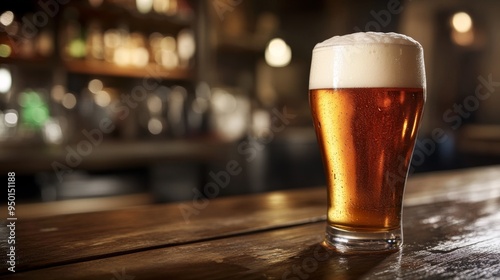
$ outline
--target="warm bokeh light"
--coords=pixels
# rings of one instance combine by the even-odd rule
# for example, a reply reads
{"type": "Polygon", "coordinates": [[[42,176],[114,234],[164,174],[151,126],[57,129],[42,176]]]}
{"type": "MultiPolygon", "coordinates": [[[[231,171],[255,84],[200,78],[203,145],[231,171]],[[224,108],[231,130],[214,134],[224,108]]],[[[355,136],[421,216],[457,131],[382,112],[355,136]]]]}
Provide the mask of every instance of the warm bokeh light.
{"type": "Polygon", "coordinates": [[[39,54],[43,56],[48,56],[52,54],[54,46],[53,45],[53,36],[51,32],[46,30],[45,30],[41,32],[37,39],[36,44],[36,48],[39,54]]]}
{"type": "Polygon", "coordinates": [[[170,36],[166,36],[160,40],[160,48],[166,50],[175,51],[176,49],[176,40],[174,37],[170,36]]]}
{"type": "Polygon", "coordinates": [[[64,97],[65,93],[65,88],[61,85],[56,85],[52,88],[51,93],[51,98],[57,102],[61,102],[64,97]]]}
{"type": "Polygon", "coordinates": [[[131,64],[138,67],[144,67],[148,64],[149,60],[149,53],[146,48],[141,47],[132,50],[131,60],[131,64]]]}
{"type": "Polygon", "coordinates": [[[67,109],[72,109],[76,106],[77,102],[75,95],[71,93],[66,93],[63,98],[61,102],[63,106],[67,109]]]}
{"type": "Polygon", "coordinates": [[[209,103],[207,99],[199,97],[198,97],[193,101],[192,105],[192,109],[195,113],[200,114],[202,114],[206,112],[209,107],[209,103]]]}
{"type": "Polygon", "coordinates": [[[163,129],[163,125],[160,119],[156,118],[151,118],[148,122],[148,129],[151,134],[156,135],[157,135],[161,133],[163,129]]]}
{"type": "Polygon", "coordinates": [[[159,13],[163,13],[167,11],[169,8],[169,1],[167,0],[154,0],[153,4],[153,8],[155,12],[159,13]]]}
{"type": "Polygon", "coordinates": [[[150,95],[147,100],[147,105],[148,109],[151,114],[160,114],[162,110],[162,102],[161,98],[156,95],[150,95]]]}
{"type": "Polygon", "coordinates": [[[13,22],[14,18],[14,15],[12,11],[6,11],[0,15],[0,23],[5,26],[9,26],[13,22]]]}
{"type": "Polygon", "coordinates": [[[94,79],[89,82],[88,87],[89,91],[95,94],[102,90],[104,85],[102,81],[98,79],[94,79]]]}
{"type": "Polygon", "coordinates": [[[279,38],[273,38],[269,43],[265,51],[265,59],[267,64],[273,67],[283,67],[289,64],[291,60],[292,54],[290,46],[287,45],[285,41],[279,38]]]}
{"type": "Polygon", "coordinates": [[[456,12],[452,17],[451,24],[452,22],[452,27],[457,31],[463,33],[465,33],[471,30],[473,24],[470,15],[465,12],[456,12]]]}
{"type": "Polygon", "coordinates": [[[192,31],[188,29],[185,29],[180,31],[177,37],[177,42],[178,46],[177,49],[180,59],[186,61],[188,60],[194,55],[196,47],[195,44],[194,36],[192,31]]]}
{"type": "Polygon", "coordinates": [[[105,107],[109,106],[111,102],[111,98],[110,94],[106,91],[104,90],[102,90],[100,91],[94,95],[94,100],[97,105],[101,107],[105,107]]]}
{"type": "Polygon", "coordinates": [[[118,47],[115,51],[114,55],[113,60],[114,63],[120,66],[125,66],[130,64],[130,60],[131,58],[129,49],[125,47],[118,47]]]}
{"type": "Polygon", "coordinates": [[[145,14],[149,13],[152,10],[153,6],[153,0],[136,0],[136,7],[139,12],[145,14]]]}
{"type": "Polygon", "coordinates": [[[175,52],[168,50],[162,50],[160,54],[160,60],[162,65],[167,69],[171,69],[176,68],[179,64],[179,58],[175,52]]]}
{"type": "Polygon", "coordinates": [[[110,29],[104,32],[104,43],[106,48],[111,48],[113,49],[119,47],[122,42],[119,32],[117,29],[110,29]]]}
{"type": "Polygon", "coordinates": [[[235,97],[230,93],[223,89],[215,89],[211,100],[214,110],[215,110],[219,112],[230,113],[236,110],[237,104],[235,97]]]}
{"type": "Polygon", "coordinates": [[[282,207],[289,203],[289,201],[286,196],[286,195],[280,192],[273,192],[275,193],[270,193],[269,196],[266,197],[266,199],[265,203],[270,207],[282,207]]]}
{"type": "Polygon", "coordinates": [[[11,73],[8,69],[4,68],[0,68],[0,93],[6,93],[10,91],[12,84],[12,78],[11,73]]]}
{"type": "Polygon", "coordinates": [[[475,33],[473,27],[473,23],[472,19],[468,13],[464,12],[457,12],[452,16],[451,21],[452,30],[451,31],[451,38],[454,43],[460,46],[469,46],[473,44],[475,39],[475,33]]]}
{"type": "Polygon", "coordinates": [[[233,141],[243,136],[247,131],[248,126],[250,122],[249,118],[250,116],[250,107],[251,107],[249,99],[242,95],[230,92],[223,88],[214,88],[212,92],[210,109],[212,114],[214,128],[220,138],[226,141],[233,141]]]}
{"type": "Polygon", "coordinates": [[[270,132],[271,124],[271,117],[268,111],[262,109],[254,110],[254,111],[252,115],[252,130],[255,136],[258,137],[263,137],[268,133],[270,132]]]}

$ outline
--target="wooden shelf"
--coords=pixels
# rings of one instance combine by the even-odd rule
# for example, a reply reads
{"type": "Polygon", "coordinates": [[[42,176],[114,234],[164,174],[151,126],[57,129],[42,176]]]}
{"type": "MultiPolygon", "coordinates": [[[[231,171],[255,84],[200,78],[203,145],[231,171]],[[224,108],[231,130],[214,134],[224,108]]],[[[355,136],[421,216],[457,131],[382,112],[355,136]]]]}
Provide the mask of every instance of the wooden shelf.
{"type": "Polygon", "coordinates": [[[255,36],[248,35],[250,36],[246,36],[234,37],[224,36],[219,39],[218,45],[218,49],[223,51],[227,51],[248,53],[263,54],[266,47],[267,40],[264,38],[258,38],[255,36]]]}
{"type": "Polygon", "coordinates": [[[133,77],[138,78],[149,77],[173,80],[187,80],[192,79],[192,73],[186,69],[176,69],[168,70],[156,64],[151,63],[145,67],[121,66],[101,61],[83,60],[68,60],[64,61],[64,65],[67,70],[74,73],[101,75],[124,77],[133,77]]]}
{"type": "Polygon", "coordinates": [[[12,56],[10,57],[0,57],[0,64],[12,64],[24,66],[37,67],[52,67],[54,63],[53,57],[52,56],[48,57],[41,57],[37,56],[29,57],[12,56]]]}
{"type": "Polygon", "coordinates": [[[140,13],[137,9],[134,1],[120,1],[112,0],[110,1],[105,1],[97,8],[93,7],[86,1],[72,1],[71,6],[76,8],[79,12],[81,19],[85,20],[94,19],[97,12],[101,16],[100,20],[106,23],[114,24],[124,18],[127,18],[127,20],[131,25],[136,27],[151,24],[157,24],[161,23],[164,27],[165,23],[171,27],[177,26],[180,27],[192,25],[194,18],[193,7],[183,5],[179,10],[177,14],[169,15],[152,11],[145,14],[140,13]]]}
{"type": "MultiPolygon", "coordinates": [[[[208,138],[201,139],[150,141],[142,141],[132,142],[107,140],[93,147],[92,152],[87,155],[78,156],[82,160],[74,169],[96,170],[117,169],[149,165],[164,162],[201,162],[222,159],[224,154],[232,147],[230,143],[226,143],[216,139],[208,138]]],[[[75,153],[78,142],[59,146],[36,146],[0,147],[0,170],[5,173],[14,170],[20,174],[28,174],[36,172],[53,171],[52,163],[57,162],[67,165],[68,149],[75,153]]],[[[74,153],[68,157],[74,157],[74,153]]]]}
{"type": "Polygon", "coordinates": [[[489,157],[496,157],[500,155],[500,125],[490,124],[470,124],[464,126],[459,133],[457,139],[457,147],[459,152],[467,154],[489,157]]]}

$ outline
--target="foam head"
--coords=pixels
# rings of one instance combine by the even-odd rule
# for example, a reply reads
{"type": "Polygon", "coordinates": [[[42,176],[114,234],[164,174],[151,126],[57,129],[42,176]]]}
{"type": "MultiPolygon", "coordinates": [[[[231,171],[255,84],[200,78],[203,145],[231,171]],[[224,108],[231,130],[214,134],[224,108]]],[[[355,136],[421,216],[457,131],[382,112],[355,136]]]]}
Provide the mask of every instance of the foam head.
{"type": "Polygon", "coordinates": [[[316,45],[313,50],[310,75],[309,89],[387,87],[421,88],[425,88],[425,76],[423,50],[418,42],[407,36],[395,33],[366,32],[333,37],[316,45]]]}

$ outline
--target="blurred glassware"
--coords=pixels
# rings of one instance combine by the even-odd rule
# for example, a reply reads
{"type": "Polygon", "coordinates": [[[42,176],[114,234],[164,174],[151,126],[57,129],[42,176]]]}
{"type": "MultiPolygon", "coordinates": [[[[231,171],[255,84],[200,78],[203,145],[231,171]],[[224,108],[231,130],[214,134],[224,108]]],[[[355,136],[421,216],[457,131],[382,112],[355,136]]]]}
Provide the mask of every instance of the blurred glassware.
{"type": "Polygon", "coordinates": [[[128,46],[130,54],[131,59],[130,61],[131,65],[138,67],[145,67],[149,62],[149,53],[146,47],[147,45],[145,36],[141,33],[137,32],[134,32],[130,34],[128,41],[128,46]]]}
{"type": "Polygon", "coordinates": [[[0,24],[1,24],[5,27],[9,26],[10,25],[14,22],[14,14],[12,11],[6,10],[8,11],[4,11],[0,16],[0,24]]]}
{"type": "Polygon", "coordinates": [[[3,140],[1,141],[7,140],[15,135],[17,130],[18,124],[18,114],[17,110],[13,109],[8,109],[3,112],[0,109],[0,140],[3,140]]]}
{"type": "Polygon", "coordinates": [[[252,113],[251,131],[251,136],[258,139],[260,138],[264,138],[268,137],[271,132],[271,115],[268,110],[262,109],[255,109],[252,113]]]}
{"type": "Polygon", "coordinates": [[[213,88],[211,98],[211,124],[215,133],[222,139],[226,141],[235,141],[245,136],[248,130],[250,119],[250,115],[251,107],[249,98],[242,93],[239,89],[221,88],[213,88]]]}
{"type": "Polygon", "coordinates": [[[4,94],[8,93],[11,89],[12,85],[12,75],[10,69],[6,67],[0,67],[0,93],[4,94]]]}
{"type": "Polygon", "coordinates": [[[104,37],[101,26],[100,21],[94,20],[89,23],[87,30],[86,46],[87,59],[104,60],[104,37]]]}
{"type": "Polygon", "coordinates": [[[283,39],[279,38],[273,38],[268,44],[265,50],[265,60],[268,65],[274,67],[282,67],[286,66],[290,63],[292,56],[292,52],[290,47],[283,39]]]}
{"type": "Polygon", "coordinates": [[[114,62],[115,54],[116,49],[121,45],[123,44],[122,39],[118,30],[119,29],[115,29],[111,28],[113,29],[107,29],[104,33],[104,57],[107,62],[114,62]]]}
{"type": "Polygon", "coordinates": [[[116,28],[117,35],[119,39],[116,47],[114,51],[113,59],[112,61],[117,65],[122,66],[126,66],[131,64],[132,59],[130,34],[127,25],[121,25],[117,30],[116,28]]]}
{"type": "Polygon", "coordinates": [[[194,56],[196,48],[193,30],[187,28],[180,31],[177,36],[177,50],[180,60],[180,66],[186,69],[189,65],[190,61],[194,56]]]}
{"type": "Polygon", "coordinates": [[[59,120],[56,118],[52,118],[51,116],[45,123],[42,130],[43,139],[46,144],[62,144],[63,142],[64,136],[63,138],[63,133],[59,120]]]}
{"type": "Polygon", "coordinates": [[[184,87],[175,85],[177,86],[173,86],[167,96],[167,120],[171,135],[174,137],[181,137],[186,135],[186,125],[185,110],[185,106],[187,95],[187,91],[184,87]]]}
{"type": "Polygon", "coordinates": [[[80,24],[77,20],[78,12],[68,8],[65,12],[68,19],[63,28],[62,36],[62,40],[64,47],[64,56],[67,58],[84,58],[86,55],[86,45],[85,41],[83,37],[83,32],[82,28],[80,24]],[[75,16],[72,15],[75,14],[75,16]]]}
{"type": "Polygon", "coordinates": [[[204,130],[208,120],[210,105],[211,91],[209,86],[206,82],[202,82],[197,85],[194,98],[191,99],[190,105],[187,109],[187,122],[188,126],[189,134],[194,135],[198,134],[204,130]]]}
{"type": "Polygon", "coordinates": [[[161,89],[149,94],[147,98],[146,103],[148,109],[149,115],[149,119],[147,125],[148,130],[152,135],[156,135],[163,134],[166,130],[166,121],[163,116],[163,112],[165,107],[164,101],[166,98],[163,91],[161,89]]]}
{"type": "Polygon", "coordinates": [[[21,108],[20,112],[22,124],[27,127],[31,129],[38,130],[42,128],[45,124],[49,118],[49,111],[48,102],[40,92],[44,90],[37,90],[27,89],[21,93],[18,101],[21,108]]]}
{"type": "Polygon", "coordinates": [[[47,57],[51,56],[54,50],[54,35],[52,31],[52,27],[45,27],[38,35],[35,40],[35,48],[38,55],[42,57],[47,57]]]}
{"type": "Polygon", "coordinates": [[[154,0],[135,0],[136,4],[136,8],[140,13],[145,14],[149,13],[152,9],[154,0]]]}

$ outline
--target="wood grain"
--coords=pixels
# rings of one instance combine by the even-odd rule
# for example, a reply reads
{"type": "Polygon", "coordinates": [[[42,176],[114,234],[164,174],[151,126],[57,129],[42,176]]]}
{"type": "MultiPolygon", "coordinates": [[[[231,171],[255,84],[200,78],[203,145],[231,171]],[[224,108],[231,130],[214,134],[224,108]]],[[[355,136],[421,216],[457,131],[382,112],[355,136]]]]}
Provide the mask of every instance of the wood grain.
{"type": "MultiPolygon", "coordinates": [[[[280,278],[287,268],[305,263],[315,276],[328,278],[332,276],[348,279],[362,277],[388,278],[403,277],[415,278],[439,277],[452,278],[462,274],[473,278],[496,277],[500,268],[499,244],[500,218],[498,211],[500,204],[500,167],[485,168],[426,174],[413,177],[409,180],[405,199],[404,222],[405,246],[401,253],[383,256],[333,256],[317,264],[316,270],[312,271],[314,255],[324,230],[326,191],[324,187],[214,199],[189,218],[188,224],[179,207],[194,207],[192,202],[132,208],[123,210],[69,215],[17,221],[18,263],[15,270],[28,272],[14,275],[26,279],[113,279],[113,272],[135,275],[139,279],[153,279],[167,277],[193,279],[208,278],[280,278]]],[[[292,275],[282,279],[302,279],[292,275]]],[[[4,242],[1,249],[7,251],[4,242]]]]}
{"type": "Polygon", "coordinates": [[[500,198],[495,198],[479,202],[467,203],[444,202],[407,208],[405,214],[405,245],[400,252],[389,254],[354,255],[348,256],[337,255],[324,249],[319,245],[324,231],[325,222],[319,222],[276,230],[238,236],[141,252],[98,260],[38,270],[17,274],[6,279],[111,279],[115,274],[137,279],[359,279],[430,279],[444,278],[483,279],[500,277],[500,244],[498,240],[500,229],[500,216],[496,210],[500,205],[500,198]]]}
{"type": "Polygon", "coordinates": [[[192,202],[173,204],[138,207],[123,210],[67,215],[29,220],[19,220],[17,224],[17,237],[19,261],[18,270],[24,270],[57,265],[149,249],[187,243],[249,232],[307,223],[325,219],[325,188],[315,188],[308,190],[277,192],[266,194],[216,199],[208,202],[204,208],[196,208],[192,202]],[[180,209],[198,210],[186,220],[180,209]]]}

